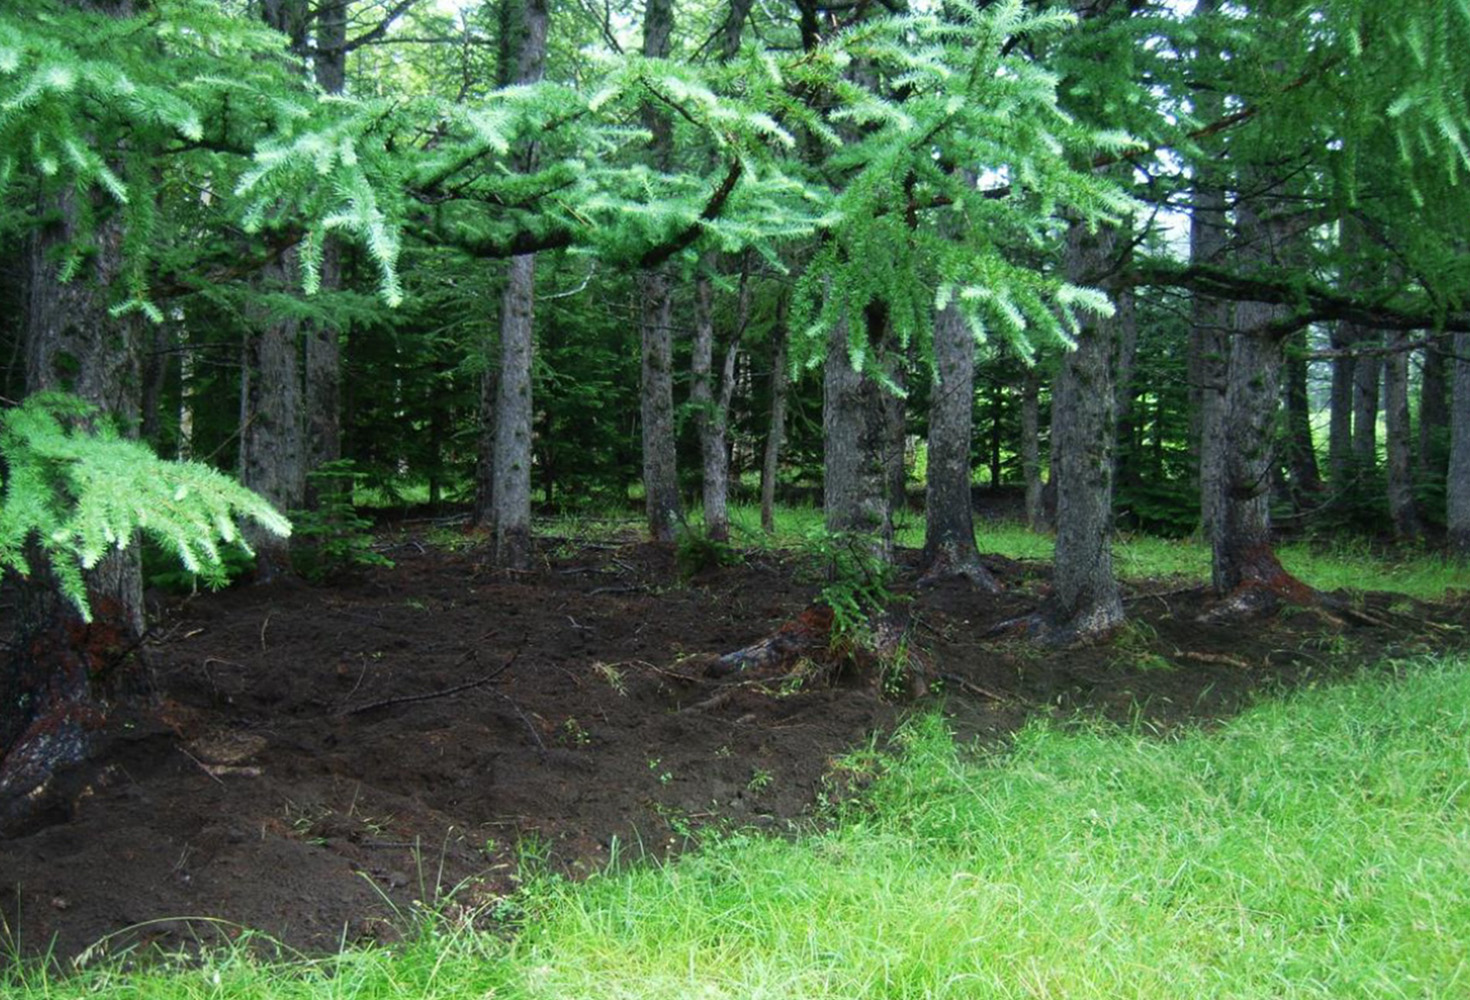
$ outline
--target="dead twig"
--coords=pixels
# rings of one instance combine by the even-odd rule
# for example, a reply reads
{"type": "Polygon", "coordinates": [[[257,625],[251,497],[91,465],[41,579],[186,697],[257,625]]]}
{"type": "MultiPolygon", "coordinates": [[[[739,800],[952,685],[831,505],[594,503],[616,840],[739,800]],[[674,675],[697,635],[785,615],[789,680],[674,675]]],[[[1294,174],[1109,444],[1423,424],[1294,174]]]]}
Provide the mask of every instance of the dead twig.
{"type": "MultiPolygon", "coordinates": [[[[510,668],[515,662],[524,646],[524,642],[510,656],[505,662],[495,669],[471,681],[437,691],[419,694],[399,696],[378,701],[348,709],[344,708],[336,713],[339,717],[352,716],[383,708],[432,700],[449,696],[489,684],[510,668]]],[[[454,664],[455,668],[478,657],[478,650],[470,649],[454,664]]]]}
{"type": "Polygon", "coordinates": [[[957,686],[962,690],[968,693],[991,700],[999,702],[1004,702],[1012,699],[971,682],[956,674],[944,672],[937,675],[939,679],[957,686]]]}

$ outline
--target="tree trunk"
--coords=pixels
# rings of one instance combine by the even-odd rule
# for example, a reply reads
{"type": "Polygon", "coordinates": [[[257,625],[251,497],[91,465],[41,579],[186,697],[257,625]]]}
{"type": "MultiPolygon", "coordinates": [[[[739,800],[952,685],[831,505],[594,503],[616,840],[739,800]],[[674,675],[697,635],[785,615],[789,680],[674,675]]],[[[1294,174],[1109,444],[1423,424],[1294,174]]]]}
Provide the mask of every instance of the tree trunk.
{"type": "MultiPolygon", "coordinates": [[[[1044,616],[1043,638],[1062,644],[1103,637],[1124,621],[1124,611],[1111,560],[1115,397],[1114,393],[1115,327],[1112,319],[1091,319],[1077,337],[1077,347],[1065,355],[1053,393],[1052,468],[1057,495],[1054,597],[1044,616]]],[[[1070,282],[1093,285],[1111,268],[1116,232],[1109,227],[1090,235],[1082,224],[1073,224],[1067,234],[1066,274],[1070,282]]]]}
{"type": "Polygon", "coordinates": [[[712,304],[713,291],[708,275],[702,274],[696,279],[694,336],[691,365],[692,382],[691,394],[702,458],[702,496],[705,529],[710,540],[727,541],[729,536],[728,493],[729,474],[728,415],[733,392],[739,340],[748,309],[748,285],[742,274],[733,333],[726,349],[717,385],[711,385],[715,335],[712,304]]]}
{"type": "MultiPolygon", "coordinates": [[[[1371,482],[1377,461],[1377,440],[1376,435],[1379,401],[1379,383],[1382,366],[1381,358],[1375,355],[1362,355],[1357,358],[1354,368],[1354,396],[1353,449],[1354,461],[1358,475],[1363,482],[1371,482]]],[[[1381,332],[1352,326],[1349,335],[1351,343],[1360,348],[1380,348],[1383,341],[1381,332]]]]}
{"type": "Polygon", "coordinates": [[[1447,533],[1450,553],[1461,562],[1470,562],[1470,333],[1455,334],[1452,367],[1452,397],[1450,418],[1451,443],[1446,485],[1447,501],[1447,533]]]}
{"type": "Polygon", "coordinates": [[[1415,498],[1412,468],[1412,430],[1410,422],[1409,405],[1407,332],[1395,330],[1390,336],[1388,345],[1391,351],[1384,359],[1384,407],[1386,423],[1387,487],[1390,516],[1396,537],[1401,540],[1417,538],[1421,529],[1415,498]]]}
{"type": "Polygon", "coordinates": [[[932,582],[948,576],[961,576],[983,592],[996,593],[1000,588],[991,572],[982,564],[975,541],[970,479],[970,459],[973,413],[975,338],[956,306],[952,304],[937,314],[934,325],[935,382],[932,388],[929,414],[928,459],[925,503],[926,521],[925,542],[921,561],[923,582],[932,582]]]}
{"type": "MultiPolygon", "coordinates": [[[[1224,420],[1231,317],[1231,304],[1195,291],[1192,295],[1189,358],[1189,377],[1200,506],[1200,536],[1211,539],[1220,516],[1221,483],[1224,473],[1225,425],[1224,420]]],[[[1223,265],[1229,237],[1226,192],[1217,167],[1202,161],[1195,176],[1190,235],[1191,265],[1217,267],[1223,265]]],[[[1207,87],[1196,94],[1197,109],[1204,121],[1219,119],[1224,109],[1224,95],[1207,87]]],[[[1199,0],[1194,13],[1201,17],[1215,14],[1220,0],[1199,0]]],[[[1203,64],[1213,67],[1219,61],[1218,53],[1199,52],[1203,64]]]]}
{"type": "Polygon", "coordinates": [[[1285,408],[1286,418],[1282,439],[1289,478],[1290,494],[1294,508],[1299,511],[1305,507],[1308,498],[1320,492],[1322,486],[1311,425],[1310,401],[1308,390],[1308,362],[1296,352],[1292,352],[1285,361],[1285,408]]]}
{"type": "Polygon", "coordinates": [[[637,282],[640,300],[641,366],[641,415],[645,506],[650,535],[655,541],[670,542],[674,540],[676,527],[682,516],[677,477],[675,428],[672,379],[671,281],[665,270],[641,272],[637,282]]]}
{"type": "Polygon", "coordinates": [[[1043,487],[1040,458],[1040,425],[1039,414],[1040,374],[1034,366],[1028,368],[1023,385],[1020,413],[1021,430],[1020,451],[1025,493],[1025,514],[1028,527],[1033,531],[1043,531],[1047,525],[1042,500],[1043,487]]]}
{"type": "MultiPolygon", "coordinates": [[[[1212,582],[1217,594],[1232,596],[1227,610],[1256,611],[1280,597],[1305,604],[1311,592],[1281,567],[1271,541],[1270,492],[1283,360],[1283,340],[1267,332],[1270,324],[1282,317],[1282,306],[1251,302],[1236,303],[1226,395],[1224,477],[1220,484],[1219,515],[1212,538],[1212,582]]],[[[1283,250],[1294,238],[1277,219],[1263,217],[1262,210],[1247,200],[1237,207],[1237,263],[1243,271],[1281,266],[1283,250]]]]}
{"type": "Polygon", "coordinates": [[[1419,423],[1418,478],[1423,486],[1437,486],[1443,482],[1448,454],[1449,436],[1448,376],[1445,352],[1440,343],[1434,342],[1424,350],[1420,398],[1419,423]]]}
{"type": "MultiPolygon", "coordinates": [[[[528,570],[532,553],[531,516],[531,475],[532,455],[535,256],[519,255],[511,259],[502,298],[498,382],[496,389],[490,506],[494,537],[493,562],[504,569],[528,570]]],[[[549,15],[547,0],[500,0],[501,85],[535,83],[544,76],[549,15]]],[[[533,171],[537,155],[536,142],[530,142],[518,151],[519,170],[533,171]]]]}
{"type": "MultiPolygon", "coordinates": [[[[1353,455],[1352,429],[1356,359],[1350,354],[1339,354],[1333,357],[1329,421],[1329,475],[1333,493],[1340,498],[1346,489],[1352,477],[1353,455]]],[[[1334,351],[1346,351],[1350,346],[1350,329],[1344,322],[1332,325],[1331,344],[1334,351]]]]}
{"type": "MultiPolygon", "coordinates": [[[[306,495],[306,451],[299,352],[300,323],[292,318],[257,316],[254,329],[247,333],[242,353],[239,452],[239,480],[269,501],[285,514],[304,506],[306,495]]],[[[256,554],[256,576],[264,582],[291,570],[288,542],[256,526],[247,525],[242,529],[256,554]]],[[[282,261],[262,273],[280,285],[289,281],[289,262],[282,261]]]]}
{"type": "Polygon", "coordinates": [[[761,481],[761,528],[768,534],[775,533],[774,510],[780,455],[784,436],[788,385],[787,360],[788,333],[786,323],[787,299],[783,296],[778,300],[776,320],[772,333],[774,344],[773,366],[771,376],[771,399],[769,423],[763,458],[761,481]]]}
{"type": "Polygon", "coordinates": [[[493,560],[498,567],[516,570],[528,570],[532,554],[531,515],[532,363],[534,346],[534,255],[512,256],[502,298],[500,360],[495,410],[491,500],[491,521],[494,539],[493,560]]]}
{"type": "MultiPolygon", "coordinates": [[[[827,530],[863,536],[885,563],[892,557],[893,527],[885,453],[884,390],[870,373],[855,370],[849,350],[848,321],[836,324],[830,333],[824,376],[823,434],[824,448],[824,509],[827,530]]],[[[883,334],[887,324],[884,310],[879,306],[870,306],[862,318],[869,345],[867,365],[882,364],[883,334]]]]}
{"type": "MultiPolygon", "coordinates": [[[[303,395],[306,471],[310,473],[341,458],[341,331],[333,324],[313,319],[304,328],[303,395]]],[[[347,0],[320,0],[315,11],[316,43],[312,56],[316,81],[327,94],[341,94],[345,86],[347,27],[347,0]]],[[[329,295],[342,287],[341,244],[329,236],[322,247],[320,292],[329,295]]],[[[308,478],[306,503],[315,508],[317,498],[308,478]]]]}
{"type": "MultiPolygon", "coordinates": [[[[84,622],[76,608],[61,593],[39,554],[31,577],[22,583],[16,627],[0,675],[0,836],[19,834],[68,815],[82,788],[68,788],[65,775],[92,755],[113,697],[140,695],[147,687],[138,647],[144,631],[141,567],[137,545],[108,556],[85,576],[93,621],[84,622]]],[[[64,389],[99,407],[105,419],[114,419],[124,434],[136,435],[140,413],[142,332],[136,317],[114,318],[109,313],[108,289],[120,278],[124,232],[111,204],[103,203],[90,207],[97,218],[91,236],[94,248],[89,267],[63,283],[57,251],[77,236],[79,194],[66,190],[49,202],[50,218],[31,235],[24,253],[25,289],[23,320],[27,393],[64,389]]]]}
{"type": "Polygon", "coordinates": [[[474,524],[482,526],[494,526],[494,481],[496,408],[499,394],[499,341],[487,336],[484,351],[487,363],[479,378],[479,396],[477,410],[479,416],[476,439],[476,488],[472,519],[474,524]]]}

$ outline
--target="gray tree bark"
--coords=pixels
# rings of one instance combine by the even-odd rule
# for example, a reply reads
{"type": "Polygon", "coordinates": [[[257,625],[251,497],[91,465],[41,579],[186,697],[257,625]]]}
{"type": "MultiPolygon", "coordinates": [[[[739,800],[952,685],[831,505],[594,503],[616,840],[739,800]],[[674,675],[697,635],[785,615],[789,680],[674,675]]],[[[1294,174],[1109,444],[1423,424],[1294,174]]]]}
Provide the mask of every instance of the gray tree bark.
{"type": "MultiPolygon", "coordinates": [[[[646,516],[651,537],[656,541],[671,542],[682,514],[677,477],[672,367],[672,279],[666,267],[639,273],[636,284],[639,296],[641,364],[640,400],[646,516]]],[[[648,58],[666,58],[670,54],[674,15],[672,0],[646,0],[643,25],[643,55],[648,58]]],[[[643,125],[651,133],[650,156],[654,169],[667,170],[672,166],[672,124],[667,113],[650,102],[642,108],[643,125]]]]}
{"type": "Polygon", "coordinates": [[[532,368],[534,345],[534,255],[519,255],[511,258],[502,298],[499,370],[495,408],[490,521],[493,528],[493,561],[499,567],[517,570],[529,569],[532,552],[531,518],[532,368]]]}
{"type": "Polygon", "coordinates": [[[1435,342],[1424,349],[1420,397],[1417,471],[1420,482],[1427,486],[1441,483],[1445,474],[1449,441],[1448,368],[1445,350],[1441,342],[1435,342]]]}
{"type": "MultiPolygon", "coordinates": [[[[501,304],[500,349],[495,405],[489,505],[493,536],[493,560],[497,566],[515,570],[529,569],[532,553],[531,514],[531,475],[532,455],[535,255],[517,255],[510,260],[501,304]]],[[[500,0],[501,84],[531,84],[544,77],[549,19],[548,0],[500,0]]],[[[538,144],[530,140],[518,152],[519,170],[534,170],[538,144]]]]}
{"type": "Polygon", "coordinates": [[[677,477],[672,368],[672,300],[671,279],[664,269],[642,272],[638,277],[641,344],[641,419],[646,516],[651,538],[661,542],[673,541],[682,514],[677,477]]]}
{"type": "Polygon", "coordinates": [[[957,307],[951,304],[934,318],[934,344],[936,376],[932,389],[929,414],[928,459],[925,503],[926,523],[921,579],[932,582],[948,576],[961,576],[982,592],[999,592],[999,584],[981,561],[974,535],[970,458],[973,416],[975,338],[957,307]]]}
{"type": "Polygon", "coordinates": [[[1453,556],[1463,562],[1470,562],[1470,333],[1457,333],[1454,339],[1452,370],[1452,396],[1450,416],[1450,454],[1446,482],[1447,506],[1447,531],[1449,550],[1453,556]]]}
{"type": "MultiPolygon", "coordinates": [[[[1334,494],[1341,495],[1353,477],[1353,454],[1352,427],[1355,376],[1354,371],[1356,359],[1349,354],[1339,354],[1333,358],[1330,397],[1328,458],[1329,464],[1329,477],[1334,494]]],[[[1334,324],[1331,335],[1331,347],[1337,351],[1346,351],[1350,346],[1350,331],[1344,323],[1334,324]]]]}
{"type": "MultiPolygon", "coordinates": [[[[1364,481],[1370,481],[1377,466],[1377,423],[1379,408],[1379,384],[1382,371],[1382,359],[1375,355],[1362,355],[1357,358],[1354,369],[1353,455],[1358,474],[1364,481]]],[[[1383,343],[1382,332],[1353,326],[1349,330],[1350,343],[1362,348],[1380,348],[1383,343]]]]}
{"type": "MultiPolygon", "coordinates": [[[[826,526],[829,531],[861,535],[885,563],[892,558],[893,526],[885,451],[885,420],[881,384],[867,371],[859,372],[853,366],[848,345],[848,319],[831,329],[824,371],[823,433],[824,449],[824,482],[823,495],[826,526]]],[[[872,306],[858,321],[864,323],[863,334],[868,340],[867,365],[881,364],[886,316],[882,307],[872,306]]]]}
{"type": "MultiPolygon", "coordinates": [[[[1115,413],[1114,376],[1116,330],[1112,319],[1090,319],[1077,338],[1077,347],[1065,354],[1053,392],[1052,466],[1057,498],[1053,605],[1043,613],[1042,637],[1062,644],[1103,637],[1124,621],[1124,611],[1113,569],[1111,553],[1115,413]]],[[[1082,224],[1073,224],[1067,234],[1066,271],[1069,282],[1096,285],[1111,266],[1116,234],[1110,227],[1090,235],[1082,224]]]]}
{"type": "Polygon", "coordinates": [[[729,537],[728,493],[729,481],[728,414],[733,393],[739,339],[748,311],[748,285],[743,275],[738,293],[734,331],[725,351],[717,382],[712,373],[715,342],[712,285],[707,275],[701,274],[695,281],[694,336],[691,364],[692,383],[691,395],[702,458],[702,499],[706,532],[712,540],[727,541],[729,537]]]}
{"type": "MultiPolygon", "coordinates": [[[[300,355],[300,323],[294,319],[257,315],[242,348],[240,396],[239,473],[241,482],[270,501],[279,510],[285,514],[303,507],[306,497],[306,448],[300,355]]],[[[256,554],[256,577],[265,582],[292,570],[288,542],[248,523],[242,529],[256,554]]],[[[261,279],[284,287],[294,280],[285,259],[263,270],[261,279]]]]}
{"type": "Polygon", "coordinates": [[[786,322],[787,301],[784,295],[778,301],[776,318],[772,333],[774,345],[769,422],[763,457],[761,477],[761,522],[763,531],[770,535],[775,533],[774,511],[775,497],[781,450],[784,437],[788,385],[787,358],[788,332],[786,322]]]}
{"type": "MultiPolygon", "coordinates": [[[[1212,535],[1212,584],[1217,593],[1232,596],[1232,609],[1251,611],[1280,597],[1305,604],[1310,592],[1283,569],[1275,555],[1271,539],[1270,496],[1284,351],[1282,339],[1268,330],[1281,317],[1285,307],[1263,303],[1237,302],[1228,373],[1225,420],[1225,462],[1219,502],[1220,515],[1212,535]]],[[[1268,214],[1275,206],[1275,198],[1262,205],[1243,199],[1236,209],[1236,263],[1243,272],[1281,266],[1297,236],[1285,219],[1268,214]]]]}
{"type": "Polygon", "coordinates": [[[1040,457],[1040,426],[1039,413],[1040,375],[1034,366],[1027,370],[1022,389],[1020,414],[1021,428],[1020,451],[1025,493],[1025,514],[1028,527],[1033,531],[1045,531],[1046,519],[1043,504],[1043,486],[1040,457]]]}
{"type": "Polygon", "coordinates": [[[1307,498],[1321,492],[1321,482],[1311,424],[1310,402],[1308,390],[1308,365],[1305,359],[1294,351],[1285,360],[1285,386],[1284,395],[1286,419],[1282,435],[1291,499],[1296,509],[1302,509],[1307,498]]]}
{"type": "MultiPolygon", "coordinates": [[[[1189,370],[1200,501],[1200,535],[1210,539],[1220,515],[1221,482],[1224,474],[1225,425],[1224,418],[1230,345],[1231,304],[1196,292],[1191,299],[1189,370]]],[[[1226,193],[1219,171],[1201,163],[1195,178],[1190,234],[1191,264],[1201,266],[1221,266],[1225,261],[1229,235],[1226,193]]],[[[1224,110],[1224,95],[1206,88],[1195,95],[1199,111],[1204,120],[1216,120],[1224,110]]],[[[1204,17],[1215,12],[1220,0],[1198,0],[1196,14],[1204,17]]],[[[1217,58],[1211,54],[1200,53],[1210,59],[1217,58]]]]}
{"type": "Polygon", "coordinates": [[[1388,346],[1392,352],[1384,358],[1384,407],[1386,423],[1387,487],[1389,510],[1396,537],[1405,540],[1416,538],[1422,530],[1414,494],[1412,442],[1413,435],[1410,419],[1407,331],[1393,331],[1389,337],[1388,346]]]}

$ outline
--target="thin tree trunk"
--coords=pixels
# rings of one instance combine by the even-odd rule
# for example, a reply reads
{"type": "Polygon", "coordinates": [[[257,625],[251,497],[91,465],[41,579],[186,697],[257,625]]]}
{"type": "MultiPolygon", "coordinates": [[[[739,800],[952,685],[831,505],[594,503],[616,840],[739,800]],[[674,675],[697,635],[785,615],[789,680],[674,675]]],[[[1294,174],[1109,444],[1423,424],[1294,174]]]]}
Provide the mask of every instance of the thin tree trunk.
{"type": "Polygon", "coordinates": [[[1290,352],[1285,362],[1285,424],[1282,437],[1290,483],[1290,493],[1294,508],[1300,510],[1305,507],[1307,498],[1320,492],[1322,486],[1311,425],[1310,401],[1308,390],[1308,362],[1296,352],[1290,352]]]}
{"type": "Polygon", "coordinates": [[[1412,434],[1409,406],[1407,331],[1394,331],[1390,336],[1388,345],[1391,351],[1384,359],[1384,407],[1386,423],[1387,489],[1390,514],[1396,537],[1403,541],[1418,537],[1421,527],[1415,498],[1412,468],[1412,434]]]}
{"type": "MultiPolygon", "coordinates": [[[[306,470],[308,474],[341,458],[341,331],[333,324],[313,319],[304,328],[303,390],[306,470]]],[[[320,0],[315,10],[316,44],[312,54],[316,82],[328,94],[341,94],[345,86],[347,27],[347,0],[320,0]]],[[[342,287],[341,244],[329,236],[322,247],[320,287],[322,293],[329,295],[342,287]]],[[[306,502],[314,507],[318,500],[308,478],[306,502]]]]}
{"type": "Polygon", "coordinates": [[[1470,333],[1455,333],[1452,369],[1452,397],[1450,417],[1451,443],[1446,485],[1447,501],[1447,533],[1450,553],[1461,562],[1470,562],[1470,333]]]}
{"type": "MultiPolygon", "coordinates": [[[[1332,361],[1332,378],[1330,394],[1329,429],[1329,477],[1334,494],[1341,497],[1352,477],[1353,455],[1352,429],[1356,359],[1350,354],[1337,354],[1332,361]]],[[[1344,323],[1333,324],[1330,343],[1334,351],[1346,351],[1350,346],[1350,328],[1344,323]]]]}
{"type": "MultiPolygon", "coordinates": [[[[1115,329],[1111,319],[1092,319],[1078,336],[1076,348],[1065,355],[1053,393],[1052,467],[1057,496],[1054,597],[1045,615],[1043,637],[1062,644],[1103,637],[1124,621],[1124,611],[1111,559],[1115,397],[1114,393],[1115,329]]],[[[1066,269],[1068,281],[1091,285],[1110,269],[1116,234],[1110,227],[1090,235],[1082,224],[1075,224],[1068,230],[1066,269]]]]}
{"type": "Polygon", "coordinates": [[[780,455],[784,437],[788,386],[787,359],[788,333],[786,323],[787,300],[784,295],[778,301],[776,319],[772,333],[774,344],[773,366],[771,376],[771,401],[769,423],[763,458],[761,480],[761,528],[768,534],[775,533],[774,510],[780,455]]]}
{"type": "MultiPolygon", "coordinates": [[[[672,381],[672,279],[666,267],[639,273],[636,283],[640,301],[641,394],[640,400],[646,517],[652,539],[663,542],[672,541],[682,514],[677,479],[675,426],[672,381]]],[[[643,56],[652,59],[669,57],[674,19],[673,0],[645,0],[643,27],[643,56]]],[[[667,111],[650,100],[643,105],[641,117],[650,135],[649,153],[653,168],[664,172],[672,168],[672,123],[667,111]]]]}
{"type": "Polygon", "coordinates": [[[534,346],[534,255],[512,256],[502,299],[499,378],[497,388],[491,495],[495,566],[522,571],[529,568],[532,552],[531,521],[531,485],[532,363],[534,346]]]}
{"type": "Polygon", "coordinates": [[[1046,520],[1042,500],[1043,483],[1041,473],[1039,432],[1040,428],[1039,412],[1040,376],[1036,368],[1028,367],[1023,385],[1020,414],[1021,430],[1020,451],[1025,493],[1025,513],[1028,526],[1033,532],[1045,530],[1046,520]]]}
{"type": "Polygon", "coordinates": [[[921,561],[923,582],[932,582],[947,576],[961,576],[983,592],[997,592],[1000,588],[993,575],[982,565],[975,539],[970,482],[970,458],[973,416],[975,338],[956,306],[952,304],[937,314],[934,325],[935,382],[932,388],[929,414],[928,459],[925,504],[926,521],[925,542],[921,561]]]}
{"type": "MultiPolygon", "coordinates": [[[[496,392],[490,505],[494,537],[493,560],[498,567],[516,570],[529,569],[532,553],[531,516],[531,475],[532,455],[535,255],[519,255],[511,258],[502,299],[498,382],[496,392]]],[[[549,16],[547,0],[500,0],[501,84],[534,84],[544,76],[549,16]]],[[[521,171],[534,170],[537,153],[536,142],[530,142],[517,152],[521,171]]]]}
{"type": "Polygon", "coordinates": [[[729,537],[728,494],[730,459],[728,437],[729,412],[734,389],[739,342],[748,318],[749,292],[747,277],[742,272],[737,299],[734,327],[725,351],[717,385],[711,386],[715,335],[712,304],[712,287],[707,274],[700,274],[695,283],[695,325],[691,367],[692,380],[691,393],[702,456],[702,497],[706,532],[712,540],[727,541],[729,537]]]}
{"type": "MultiPolygon", "coordinates": [[[[1221,483],[1224,473],[1225,426],[1224,421],[1231,318],[1230,304],[1196,291],[1191,300],[1189,367],[1193,440],[1196,450],[1200,505],[1200,535],[1211,539],[1220,516],[1221,483]]],[[[1224,261],[1229,236],[1226,193],[1219,168],[1202,161],[1195,176],[1190,236],[1191,265],[1219,267],[1224,261]]],[[[1224,94],[1207,88],[1197,92],[1198,112],[1206,120],[1218,119],[1224,108],[1224,94]]],[[[1194,13],[1202,17],[1215,14],[1220,0],[1199,0],[1194,13]]],[[[1202,51],[1197,55],[1204,66],[1218,65],[1219,53],[1202,51]]]]}
{"type": "MultiPolygon", "coordinates": [[[[847,321],[843,321],[831,330],[824,372],[823,436],[824,446],[824,509],[827,530],[861,536],[885,563],[892,557],[893,527],[887,469],[884,460],[885,422],[881,386],[870,374],[854,369],[849,350],[847,321]]],[[[886,320],[882,307],[872,306],[861,319],[869,344],[868,365],[880,364],[886,320]]]]}
{"type": "Polygon", "coordinates": [[[677,477],[672,377],[671,281],[665,270],[641,272],[637,283],[640,300],[641,366],[641,421],[646,515],[651,538],[661,542],[673,542],[676,527],[682,516],[677,477]]]}
{"type": "MultiPolygon", "coordinates": [[[[1358,474],[1364,482],[1371,482],[1377,463],[1377,423],[1379,408],[1379,384],[1382,367],[1381,357],[1374,355],[1361,355],[1354,365],[1353,455],[1358,474]]],[[[1377,348],[1383,345],[1382,331],[1369,330],[1359,327],[1352,327],[1349,335],[1354,345],[1363,348],[1377,348]]]]}
{"type": "Polygon", "coordinates": [[[1447,462],[1449,438],[1448,373],[1445,353],[1440,344],[1436,342],[1425,348],[1423,359],[1419,415],[1419,444],[1417,472],[1420,483],[1427,487],[1435,487],[1443,482],[1447,462]]]}

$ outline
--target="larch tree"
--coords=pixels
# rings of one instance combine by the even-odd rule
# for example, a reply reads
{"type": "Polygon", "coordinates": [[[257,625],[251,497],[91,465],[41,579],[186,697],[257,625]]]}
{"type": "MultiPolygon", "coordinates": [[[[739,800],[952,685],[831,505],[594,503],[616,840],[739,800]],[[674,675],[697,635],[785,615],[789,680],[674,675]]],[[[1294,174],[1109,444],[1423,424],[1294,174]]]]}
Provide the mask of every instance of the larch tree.
{"type": "MultiPolygon", "coordinates": [[[[534,342],[535,254],[512,255],[501,300],[499,359],[495,412],[491,520],[494,537],[494,558],[497,565],[516,570],[528,569],[531,557],[532,361],[534,342]]],[[[550,9],[547,0],[500,0],[501,76],[503,85],[534,85],[544,77],[550,9]]],[[[534,171],[537,148],[534,136],[523,138],[518,156],[522,173],[534,171]]]]}

